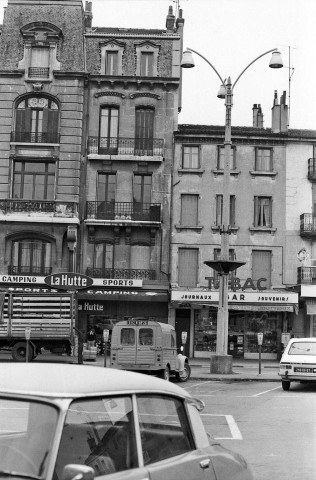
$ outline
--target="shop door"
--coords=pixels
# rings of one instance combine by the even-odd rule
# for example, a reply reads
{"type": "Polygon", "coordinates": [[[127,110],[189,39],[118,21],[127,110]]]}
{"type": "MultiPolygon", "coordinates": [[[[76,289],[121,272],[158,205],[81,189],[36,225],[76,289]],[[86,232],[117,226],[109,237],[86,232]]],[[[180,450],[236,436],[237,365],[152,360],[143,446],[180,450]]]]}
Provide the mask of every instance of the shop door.
{"type": "Polygon", "coordinates": [[[137,337],[136,342],[137,346],[136,355],[136,364],[155,365],[155,344],[154,346],[155,338],[155,329],[151,327],[138,326],[137,329],[137,337]]]}
{"type": "Polygon", "coordinates": [[[184,344],[184,349],[183,353],[184,355],[189,356],[190,352],[190,315],[191,311],[189,310],[176,310],[175,328],[176,332],[176,338],[178,351],[180,350],[179,349],[182,345],[182,332],[185,331],[187,332],[187,340],[185,346],[184,344]]]}

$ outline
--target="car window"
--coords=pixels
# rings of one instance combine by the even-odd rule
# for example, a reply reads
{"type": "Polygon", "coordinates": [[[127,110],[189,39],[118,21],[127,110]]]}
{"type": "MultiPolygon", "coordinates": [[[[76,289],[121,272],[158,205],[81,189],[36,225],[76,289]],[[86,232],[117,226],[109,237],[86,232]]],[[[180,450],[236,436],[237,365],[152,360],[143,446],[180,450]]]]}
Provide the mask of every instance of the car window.
{"type": "Polygon", "coordinates": [[[178,399],[172,397],[156,395],[142,395],[137,397],[137,402],[144,464],[146,465],[190,451],[195,449],[193,439],[183,403],[178,399]]]}
{"type": "Polygon", "coordinates": [[[124,345],[135,345],[135,329],[131,328],[122,328],[121,331],[121,344],[124,345]]]}
{"type": "Polygon", "coordinates": [[[57,459],[55,472],[57,477],[61,478],[62,468],[68,464],[77,464],[88,465],[95,470],[96,476],[103,475],[138,467],[136,444],[132,408],[132,401],[129,396],[113,397],[74,401],[68,411],[63,430],[57,459]]]}
{"type": "Polygon", "coordinates": [[[288,354],[293,355],[316,355],[316,343],[307,341],[308,342],[293,342],[289,349],[289,350],[288,354]]]}
{"type": "Polygon", "coordinates": [[[147,345],[152,346],[153,344],[153,330],[150,328],[140,328],[139,331],[139,344],[142,345],[147,345]]]}

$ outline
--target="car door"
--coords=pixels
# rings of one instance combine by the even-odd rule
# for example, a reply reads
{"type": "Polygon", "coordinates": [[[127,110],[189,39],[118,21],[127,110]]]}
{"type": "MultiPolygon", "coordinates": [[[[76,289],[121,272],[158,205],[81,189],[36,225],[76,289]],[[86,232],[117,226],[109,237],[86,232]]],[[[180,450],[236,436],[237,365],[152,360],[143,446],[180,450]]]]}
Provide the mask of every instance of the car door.
{"type": "Polygon", "coordinates": [[[119,329],[117,342],[118,340],[117,356],[119,365],[130,364],[134,365],[136,362],[136,350],[137,326],[131,326],[120,326],[119,329]]]}
{"type": "Polygon", "coordinates": [[[137,407],[144,465],[148,471],[151,480],[160,480],[163,478],[170,480],[193,480],[216,480],[215,474],[208,453],[196,448],[191,429],[184,406],[183,401],[175,397],[170,397],[166,395],[151,395],[147,394],[137,396],[137,407]]]}
{"type": "Polygon", "coordinates": [[[137,336],[136,365],[155,365],[155,327],[149,326],[137,326],[137,336]]]}

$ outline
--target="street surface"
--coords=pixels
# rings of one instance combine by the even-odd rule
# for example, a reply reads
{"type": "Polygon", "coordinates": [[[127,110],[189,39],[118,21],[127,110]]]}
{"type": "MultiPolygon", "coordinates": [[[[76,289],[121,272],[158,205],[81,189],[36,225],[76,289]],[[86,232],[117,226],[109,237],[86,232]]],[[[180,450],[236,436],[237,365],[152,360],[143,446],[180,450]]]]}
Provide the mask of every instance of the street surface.
{"type": "Polygon", "coordinates": [[[284,392],[280,384],[276,382],[250,382],[198,381],[190,380],[183,386],[193,397],[197,397],[204,401],[206,407],[202,413],[202,418],[207,431],[224,446],[240,453],[245,457],[253,472],[255,480],[295,480],[299,478],[303,480],[315,480],[316,476],[316,385],[304,385],[297,383],[291,384],[290,392],[284,392]]]}

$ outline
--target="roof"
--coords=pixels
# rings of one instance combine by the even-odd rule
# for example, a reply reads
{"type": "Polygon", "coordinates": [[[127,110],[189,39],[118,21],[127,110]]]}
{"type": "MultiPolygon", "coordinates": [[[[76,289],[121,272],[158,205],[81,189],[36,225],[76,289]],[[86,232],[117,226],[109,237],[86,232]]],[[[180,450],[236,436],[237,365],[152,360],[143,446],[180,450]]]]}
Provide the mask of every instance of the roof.
{"type": "Polygon", "coordinates": [[[184,397],[190,398],[190,394],[178,386],[166,381],[149,375],[95,366],[54,363],[20,363],[6,362],[0,364],[0,395],[5,393],[41,396],[50,399],[55,397],[60,398],[76,398],[94,395],[139,392],[149,392],[172,394],[184,397]]]}
{"type": "MultiPolygon", "coordinates": [[[[291,138],[316,138],[316,130],[304,129],[289,129],[288,132],[278,133],[273,133],[271,128],[263,128],[244,126],[232,126],[232,135],[240,135],[267,136],[271,136],[278,138],[284,139],[291,138]]],[[[220,134],[224,136],[225,130],[225,125],[209,125],[187,124],[179,124],[177,133],[176,131],[174,136],[181,135],[188,135],[192,134],[197,135],[205,135],[220,134]]]]}

